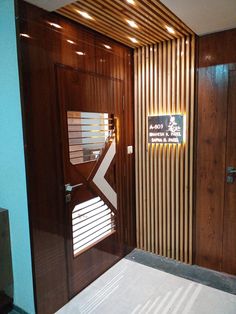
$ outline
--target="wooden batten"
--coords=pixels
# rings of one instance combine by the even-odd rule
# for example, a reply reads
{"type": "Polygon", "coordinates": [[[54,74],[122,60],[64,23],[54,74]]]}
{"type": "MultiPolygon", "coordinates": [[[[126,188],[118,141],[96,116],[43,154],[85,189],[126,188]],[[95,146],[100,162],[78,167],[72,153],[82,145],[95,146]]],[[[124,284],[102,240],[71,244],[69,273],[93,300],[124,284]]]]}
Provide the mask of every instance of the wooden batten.
{"type": "Polygon", "coordinates": [[[186,25],[158,0],[135,0],[135,5],[131,5],[127,1],[119,0],[78,0],[58,10],[59,13],[112,38],[134,48],[134,98],[135,115],[136,201],[137,246],[142,249],[188,263],[192,263],[193,174],[194,99],[195,35],[186,25]],[[147,141],[147,116],[167,113],[180,113],[185,116],[186,128],[186,134],[185,143],[178,145],[150,145],[147,141]],[[87,11],[94,19],[85,19],[77,11],[87,11]],[[127,20],[131,20],[137,22],[138,28],[133,28],[128,25],[127,20]],[[137,43],[131,42],[129,37],[136,37],[137,43]],[[174,32],[167,32],[167,26],[172,27],[174,32]]]}
{"type": "Polygon", "coordinates": [[[188,263],[192,263],[192,236],[193,202],[192,198],[193,180],[193,143],[194,121],[194,60],[195,38],[191,33],[182,37],[150,45],[135,49],[134,57],[135,89],[135,128],[136,140],[135,144],[136,158],[136,197],[137,219],[137,244],[139,248],[188,263]],[[186,134],[185,143],[176,145],[172,144],[167,145],[161,144],[148,144],[147,115],[180,113],[185,116],[186,126],[186,134]]]}
{"type": "Polygon", "coordinates": [[[135,0],[135,5],[130,4],[126,1],[120,0],[78,0],[57,10],[58,13],[97,31],[133,48],[141,46],[179,38],[193,33],[190,29],[158,0],[149,1],[145,0],[135,0]],[[78,11],[86,12],[93,18],[89,19],[86,19],[79,14],[78,11]],[[136,22],[138,28],[133,28],[128,25],[127,20],[131,20],[136,22]],[[166,28],[168,26],[174,28],[175,32],[173,33],[169,33],[166,28]],[[136,43],[132,42],[129,37],[133,37],[137,39],[136,43]]]}

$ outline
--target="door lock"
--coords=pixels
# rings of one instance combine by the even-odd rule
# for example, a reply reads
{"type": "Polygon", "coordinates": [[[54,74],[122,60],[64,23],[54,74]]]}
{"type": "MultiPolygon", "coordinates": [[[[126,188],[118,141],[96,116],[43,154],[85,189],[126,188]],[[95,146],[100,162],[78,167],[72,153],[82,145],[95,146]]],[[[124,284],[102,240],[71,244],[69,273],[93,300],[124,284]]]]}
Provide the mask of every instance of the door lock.
{"type": "Polygon", "coordinates": [[[66,203],[69,203],[71,200],[71,194],[67,194],[66,193],[65,198],[66,203]]]}
{"type": "Polygon", "coordinates": [[[74,189],[78,187],[83,185],[83,183],[79,183],[79,184],[72,185],[69,183],[67,184],[65,184],[65,193],[66,191],[65,199],[66,203],[69,203],[71,200],[71,193],[73,190],[74,189]]]}
{"type": "Polygon", "coordinates": [[[236,176],[236,168],[229,166],[231,167],[227,167],[227,180],[226,178],[227,183],[231,183],[230,184],[234,183],[234,180],[236,176]]]}

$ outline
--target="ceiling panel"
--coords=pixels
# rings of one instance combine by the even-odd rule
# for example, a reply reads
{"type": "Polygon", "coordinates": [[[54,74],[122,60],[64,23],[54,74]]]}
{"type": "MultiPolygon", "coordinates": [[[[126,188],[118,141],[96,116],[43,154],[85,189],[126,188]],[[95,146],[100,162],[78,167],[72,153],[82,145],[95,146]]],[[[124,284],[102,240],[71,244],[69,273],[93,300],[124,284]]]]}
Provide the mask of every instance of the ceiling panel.
{"type": "Polygon", "coordinates": [[[48,11],[52,11],[56,10],[61,7],[73,2],[75,2],[72,0],[27,0],[25,1],[34,5],[44,9],[48,11]]]}
{"type": "Polygon", "coordinates": [[[171,10],[189,26],[196,34],[201,35],[217,32],[233,28],[236,28],[236,0],[180,0],[176,1],[170,0],[160,0],[171,10]]]}
{"type": "Polygon", "coordinates": [[[131,1],[121,0],[78,0],[78,1],[63,7],[57,10],[58,13],[110,37],[131,47],[135,47],[148,44],[175,38],[178,38],[193,32],[178,18],[158,0],[135,0],[131,1]],[[136,23],[137,27],[132,27],[128,24],[128,20],[136,23]],[[167,32],[167,27],[173,28],[174,33],[167,32]],[[86,12],[91,18],[81,16],[86,12]],[[135,38],[138,42],[131,42],[135,38]]]}

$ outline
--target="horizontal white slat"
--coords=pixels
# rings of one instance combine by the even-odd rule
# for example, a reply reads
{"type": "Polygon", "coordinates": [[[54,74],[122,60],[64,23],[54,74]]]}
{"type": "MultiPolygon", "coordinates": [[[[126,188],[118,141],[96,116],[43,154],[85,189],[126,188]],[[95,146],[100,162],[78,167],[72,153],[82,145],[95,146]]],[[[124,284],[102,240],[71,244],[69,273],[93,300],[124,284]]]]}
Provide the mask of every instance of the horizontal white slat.
{"type": "Polygon", "coordinates": [[[102,210],[103,210],[108,207],[107,206],[102,200],[100,201],[98,201],[98,202],[87,207],[82,209],[75,212],[73,212],[73,219],[80,218],[79,222],[80,221],[84,219],[84,218],[88,218],[92,216],[94,214],[100,212],[100,208],[103,207],[102,210]],[[96,213],[95,210],[98,209],[98,210],[96,213]],[[87,215],[86,216],[86,217],[83,216],[87,215]],[[93,214],[90,213],[92,212],[93,214]]]}
{"type": "MultiPolygon", "coordinates": [[[[86,246],[90,246],[93,243],[98,241],[100,236],[100,238],[102,238],[104,233],[108,231],[111,232],[113,230],[113,226],[109,225],[100,230],[96,232],[95,232],[89,236],[78,242],[73,246],[75,250],[82,247],[83,246],[88,247],[86,246]]],[[[74,242],[76,242],[75,240],[74,242]]]]}
{"type": "Polygon", "coordinates": [[[74,255],[80,251],[85,249],[101,239],[110,233],[115,230],[115,215],[107,205],[102,201],[100,197],[96,197],[92,199],[77,205],[74,209],[72,213],[72,229],[73,239],[74,255]]]}
{"type": "Polygon", "coordinates": [[[99,201],[101,201],[101,198],[100,197],[96,197],[94,198],[79,204],[75,206],[74,210],[72,211],[75,212],[84,208],[86,208],[98,202],[99,201]]]}
{"type": "Polygon", "coordinates": [[[73,225],[72,228],[73,232],[80,228],[81,228],[90,223],[97,220],[98,219],[112,212],[111,211],[107,206],[108,205],[104,205],[103,208],[95,213],[92,211],[90,216],[91,218],[88,217],[86,218],[83,216],[79,218],[77,218],[73,221],[73,225]],[[77,221],[76,225],[75,222],[75,221],[77,221]]]}
{"type": "MultiPolygon", "coordinates": [[[[88,225],[87,227],[87,231],[84,231],[84,233],[81,233],[73,238],[74,239],[74,243],[78,242],[76,241],[82,242],[85,238],[86,242],[87,240],[91,235],[96,235],[101,229],[101,232],[104,228],[109,227],[109,229],[112,225],[112,221],[111,218],[107,220],[102,220],[104,221],[99,224],[95,224],[93,228],[91,230],[88,225]]],[[[79,232],[81,231],[79,230],[78,230],[79,232]]]]}
{"type": "Polygon", "coordinates": [[[89,243],[82,246],[76,249],[74,246],[74,255],[76,255],[82,251],[83,250],[90,245],[93,245],[91,244],[95,243],[101,239],[109,235],[114,230],[109,230],[107,231],[103,234],[94,239],[89,243]]]}

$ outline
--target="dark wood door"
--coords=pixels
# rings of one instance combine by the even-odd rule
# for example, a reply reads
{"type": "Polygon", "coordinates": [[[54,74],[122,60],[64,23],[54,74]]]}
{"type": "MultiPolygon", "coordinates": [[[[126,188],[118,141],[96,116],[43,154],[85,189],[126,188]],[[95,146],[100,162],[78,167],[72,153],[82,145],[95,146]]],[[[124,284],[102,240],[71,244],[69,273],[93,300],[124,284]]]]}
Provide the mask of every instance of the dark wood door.
{"type": "Polygon", "coordinates": [[[95,74],[88,73],[58,66],[57,75],[62,141],[62,147],[65,194],[65,222],[67,226],[67,242],[66,246],[67,252],[69,297],[72,297],[94,280],[123,256],[122,218],[124,185],[122,172],[123,146],[123,136],[122,127],[123,121],[122,98],[123,93],[122,81],[95,74]]]}
{"type": "Polygon", "coordinates": [[[223,263],[222,267],[223,271],[236,275],[236,251],[235,247],[236,239],[236,65],[230,65],[228,73],[228,103],[227,126],[227,133],[226,156],[226,182],[225,191],[224,214],[223,239],[223,263]]]}
{"type": "Polygon", "coordinates": [[[229,65],[221,65],[199,68],[199,75],[198,100],[198,136],[197,159],[196,198],[196,264],[206,267],[236,275],[236,252],[234,243],[236,242],[236,175],[234,171],[236,168],[236,66],[233,64],[229,65]]]}

